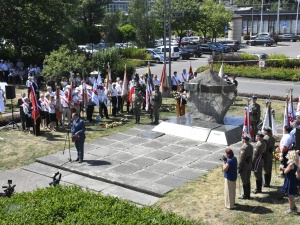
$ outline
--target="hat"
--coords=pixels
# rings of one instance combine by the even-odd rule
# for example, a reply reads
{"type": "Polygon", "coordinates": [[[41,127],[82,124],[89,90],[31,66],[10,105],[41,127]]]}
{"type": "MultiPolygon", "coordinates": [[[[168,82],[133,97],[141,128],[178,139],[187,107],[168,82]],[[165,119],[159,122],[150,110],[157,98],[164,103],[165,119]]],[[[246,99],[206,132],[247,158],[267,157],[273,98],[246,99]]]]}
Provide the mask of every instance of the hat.
{"type": "Polygon", "coordinates": [[[264,137],[264,134],[259,131],[256,135],[256,136],[263,137],[264,137]]]}
{"type": "Polygon", "coordinates": [[[257,96],[253,95],[252,98],[253,99],[257,99],[257,96]]]}
{"type": "Polygon", "coordinates": [[[225,78],[228,78],[228,75],[225,75],[225,78]]]}
{"type": "Polygon", "coordinates": [[[263,130],[268,132],[272,132],[272,129],[269,127],[264,127],[263,130]]]}
{"type": "Polygon", "coordinates": [[[241,138],[241,139],[250,140],[250,139],[249,135],[245,133],[241,138]]]}
{"type": "Polygon", "coordinates": [[[114,83],[113,81],[112,85],[116,85],[115,81],[114,83]]]}

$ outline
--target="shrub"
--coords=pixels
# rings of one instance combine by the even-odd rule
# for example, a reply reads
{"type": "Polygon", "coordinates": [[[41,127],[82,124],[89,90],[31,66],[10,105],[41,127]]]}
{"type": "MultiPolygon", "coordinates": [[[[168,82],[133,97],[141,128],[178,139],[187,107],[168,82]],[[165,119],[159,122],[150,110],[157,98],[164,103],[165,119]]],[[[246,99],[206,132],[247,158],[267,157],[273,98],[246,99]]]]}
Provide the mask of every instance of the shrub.
{"type": "Polygon", "coordinates": [[[243,40],[250,40],[250,35],[247,34],[243,36],[243,40]]]}
{"type": "Polygon", "coordinates": [[[120,52],[123,57],[129,59],[134,59],[147,60],[151,60],[151,58],[145,51],[145,49],[128,48],[124,48],[126,49],[121,49],[121,51],[120,52]]]}
{"type": "Polygon", "coordinates": [[[13,195],[11,198],[6,198],[0,201],[0,218],[1,224],[103,224],[107,225],[114,224],[160,224],[164,225],[177,224],[184,225],[199,224],[193,221],[189,221],[173,213],[163,213],[161,209],[150,207],[138,207],[130,202],[113,197],[105,196],[88,191],[83,191],[80,187],[72,186],[59,186],[43,189],[39,189],[33,192],[22,193],[13,195]]]}

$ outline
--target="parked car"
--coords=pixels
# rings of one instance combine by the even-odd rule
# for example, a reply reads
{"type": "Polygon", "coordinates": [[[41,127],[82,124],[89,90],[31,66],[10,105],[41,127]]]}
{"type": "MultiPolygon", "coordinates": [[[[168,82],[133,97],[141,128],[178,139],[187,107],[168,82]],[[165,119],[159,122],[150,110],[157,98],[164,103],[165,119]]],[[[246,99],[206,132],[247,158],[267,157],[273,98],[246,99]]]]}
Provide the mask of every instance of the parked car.
{"type": "Polygon", "coordinates": [[[239,49],[240,51],[240,42],[236,40],[222,40],[224,41],[220,41],[220,43],[226,46],[227,46],[231,47],[236,53],[239,49]]]}
{"type": "Polygon", "coordinates": [[[224,54],[225,53],[233,52],[233,49],[231,47],[220,44],[222,43],[217,42],[213,42],[210,44],[212,44],[217,47],[222,49],[224,54]]]}
{"type": "Polygon", "coordinates": [[[204,54],[212,54],[217,53],[221,53],[224,51],[221,48],[217,47],[214,45],[210,43],[206,43],[208,44],[202,44],[198,45],[202,48],[204,54]]]}
{"type": "Polygon", "coordinates": [[[193,53],[193,57],[201,57],[203,53],[203,52],[202,48],[198,45],[188,45],[190,46],[186,46],[184,47],[193,53]]]}
{"type": "Polygon", "coordinates": [[[189,37],[192,41],[194,45],[196,45],[200,44],[205,43],[204,40],[204,38],[200,36],[193,36],[189,37]]]}
{"type": "Polygon", "coordinates": [[[178,41],[178,45],[179,44],[182,46],[194,44],[194,43],[191,39],[187,37],[183,37],[179,43],[179,39],[176,41],[178,41]]]}
{"type": "Polygon", "coordinates": [[[166,60],[164,57],[164,53],[159,50],[159,49],[150,48],[145,50],[148,54],[150,54],[153,60],[157,63],[164,62],[165,60],[167,61],[169,60],[166,56],[166,60]]]}
{"type": "Polygon", "coordinates": [[[193,56],[193,52],[188,50],[187,48],[179,48],[179,50],[180,58],[184,60],[184,59],[188,59],[193,56]]]}
{"type": "Polygon", "coordinates": [[[284,35],[279,35],[278,37],[278,41],[287,41],[296,42],[298,40],[298,36],[294,34],[282,34],[284,35]]]}
{"type": "Polygon", "coordinates": [[[166,54],[168,58],[169,56],[169,51],[171,54],[171,59],[175,61],[180,58],[179,49],[177,46],[171,46],[171,50],[169,50],[169,45],[168,47],[167,45],[165,50],[164,46],[160,46],[156,48],[158,49],[162,52],[166,51],[166,54]]]}
{"type": "Polygon", "coordinates": [[[259,58],[257,59],[263,59],[263,60],[268,58],[268,54],[264,53],[254,53],[250,54],[253,55],[257,57],[259,58]]]}
{"type": "Polygon", "coordinates": [[[272,38],[272,35],[270,33],[266,32],[261,32],[263,33],[259,33],[250,37],[251,41],[252,40],[258,37],[267,37],[272,38]]]}
{"type": "Polygon", "coordinates": [[[274,44],[274,40],[272,38],[268,37],[258,37],[253,40],[250,40],[245,43],[248,45],[254,46],[257,45],[270,46],[274,44]]]}

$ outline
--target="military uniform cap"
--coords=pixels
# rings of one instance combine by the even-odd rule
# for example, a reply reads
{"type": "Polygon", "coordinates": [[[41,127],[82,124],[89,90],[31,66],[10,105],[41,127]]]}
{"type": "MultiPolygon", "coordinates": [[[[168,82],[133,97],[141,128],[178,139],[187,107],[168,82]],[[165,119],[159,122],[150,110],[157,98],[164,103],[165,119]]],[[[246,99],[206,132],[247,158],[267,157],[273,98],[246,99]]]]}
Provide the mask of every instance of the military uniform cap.
{"type": "Polygon", "coordinates": [[[264,137],[264,134],[259,131],[256,135],[256,136],[263,137],[264,137]]]}
{"type": "Polygon", "coordinates": [[[250,140],[250,138],[248,134],[244,134],[241,138],[241,139],[250,140]]]}
{"type": "Polygon", "coordinates": [[[253,95],[252,98],[253,99],[257,99],[257,96],[253,95]]]}

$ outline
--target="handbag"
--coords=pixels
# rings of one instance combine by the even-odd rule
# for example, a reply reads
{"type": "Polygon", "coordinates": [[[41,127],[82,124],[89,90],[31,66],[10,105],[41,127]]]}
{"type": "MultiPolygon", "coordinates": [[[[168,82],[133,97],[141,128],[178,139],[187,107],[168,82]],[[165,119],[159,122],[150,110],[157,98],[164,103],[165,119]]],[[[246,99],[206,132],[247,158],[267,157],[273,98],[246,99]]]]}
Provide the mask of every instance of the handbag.
{"type": "Polygon", "coordinates": [[[73,136],[72,137],[72,142],[76,142],[80,140],[80,137],[76,135],[75,135],[73,136]]]}

